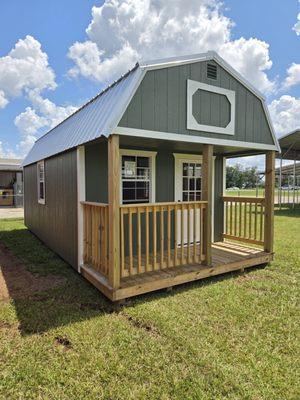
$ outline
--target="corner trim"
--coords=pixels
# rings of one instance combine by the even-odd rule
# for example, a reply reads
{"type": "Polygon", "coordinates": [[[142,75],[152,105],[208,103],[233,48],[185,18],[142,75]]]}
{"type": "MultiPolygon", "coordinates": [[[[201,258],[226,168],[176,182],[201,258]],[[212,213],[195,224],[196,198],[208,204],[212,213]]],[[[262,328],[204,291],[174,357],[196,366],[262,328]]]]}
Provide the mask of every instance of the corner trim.
{"type": "Polygon", "coordinates": [[[80,201],[85,201],[86,197],[85,190],[86,192],[85,177],[85,146],[78,146],[77,149],[77,230],[78,234],[77,236],[78,244],[77,242],[78,252],[78,263],[77,267],[80,274],[81,272],[81,268],[84,262],[83,259],[83,236],[84,226],[83,207],[80,201]]]}

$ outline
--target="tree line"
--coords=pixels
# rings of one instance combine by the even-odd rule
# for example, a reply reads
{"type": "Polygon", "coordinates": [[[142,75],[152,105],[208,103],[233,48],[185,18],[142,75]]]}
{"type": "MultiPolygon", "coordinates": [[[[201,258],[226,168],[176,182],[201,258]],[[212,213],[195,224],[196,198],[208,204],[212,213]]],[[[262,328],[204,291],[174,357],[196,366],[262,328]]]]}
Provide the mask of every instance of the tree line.
{"type": "Polygon", "coordinates": [[[254,188],[258,185],[262,185],[262,177],[259,173],[257,167],[243,167],[240,163],[235,165],[226,167],[226,188],[236,187],[240,189],[245,188],[245,189],[250,188],[254,188]]]}

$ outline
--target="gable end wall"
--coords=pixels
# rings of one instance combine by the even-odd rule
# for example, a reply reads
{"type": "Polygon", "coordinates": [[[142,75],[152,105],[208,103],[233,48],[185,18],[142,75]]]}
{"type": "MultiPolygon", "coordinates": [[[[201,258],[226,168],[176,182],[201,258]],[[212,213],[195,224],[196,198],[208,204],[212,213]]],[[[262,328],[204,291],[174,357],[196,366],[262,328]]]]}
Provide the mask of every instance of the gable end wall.
{"type": "MultiPolygon", "coordinates": [[[[222,139],[247,142],[270,144],[274,143],[261,100],[218,64],[213,61],[208,61],[218,66],[218,80],[208,79],[206,75],[207,61],[194,63],[173,67],[151,70],[147,72],[120,121],[119,126],[146,130],[199,136],[217,139],[222,139]],[[187,130],[187,79],[193,80],[235,91],[236,97],[235,135],[211,133],[201,131],[187,130]]],[[[223,112],[216,96],[207,92],[202,95],[202,101],[199,105],[204,121],[210,120],[210,124],[216,126],[222,124],[223,112]]]]}

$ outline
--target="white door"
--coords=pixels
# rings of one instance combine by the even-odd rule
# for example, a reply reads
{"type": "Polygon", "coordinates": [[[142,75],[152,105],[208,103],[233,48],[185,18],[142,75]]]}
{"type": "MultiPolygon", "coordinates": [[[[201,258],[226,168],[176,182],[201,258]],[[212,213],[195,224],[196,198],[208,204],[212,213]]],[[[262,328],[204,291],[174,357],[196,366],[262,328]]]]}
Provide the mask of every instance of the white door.
{"type": "MultiPolygon", "coordinates": [[[[200,201],[202,198],[202,155],[187,155],[174,153],[175,161],[175,201],[179,202],[190,201],[200,201]]],[[[188,226],[190,230],[190,237],[193,244],[194,230],[196,230],[196,242],[199,243],[200,239],[200,230],[198,225],[194,226],[194,217],[193,210],[190,210],[189,215],[190,220],[188,225],[188,211],[184,209],[183,214],[183,235],[184,241],[183,245],[186,245],[188,241],[188,226]]],[[[181,246],[181,211],[178,211],[177,218],[178,223],[177,238],[177,243],[181,246]]],[[[200,211],[199,208],[196,212],[196,221],[200,221],[200,211]]],[[[214,167],[213,169],[213,177],[214,175],[214,167]]]]}

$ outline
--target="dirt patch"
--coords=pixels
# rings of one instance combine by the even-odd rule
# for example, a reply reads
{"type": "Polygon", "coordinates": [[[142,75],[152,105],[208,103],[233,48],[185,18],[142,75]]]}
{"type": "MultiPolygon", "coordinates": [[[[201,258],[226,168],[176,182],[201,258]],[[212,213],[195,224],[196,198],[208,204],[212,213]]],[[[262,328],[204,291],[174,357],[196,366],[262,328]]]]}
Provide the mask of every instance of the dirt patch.
{"type": "Polygon", "coordinates": [[[137,319],[127,314],[124,313],[120,314],[123,315],[127,320],[130,324],[139,329],[141,329],[152,335],[157,337],[161,335],[160,334],[158,330],[153,326],[137,319]]]}
{"type": "Polygon", "coordinates": [[[4,245],[0,243],[0,301],[21,298],[34,298],[34,294],[45,291],[62,284],[65,282],[65,278],[53,275],[46,276],[42,276],[35,275],[29,272],[21,261],[8,249],[4,245]]]}
{"type": "Polygon", "coordinates": [[[65,337],[59,336],[58,335],[55,339],[55,344],[58,345],[65,347],[63,348],[67,350],[68,350],[72,348],[72,345],[69,339],[65,337]]]}

